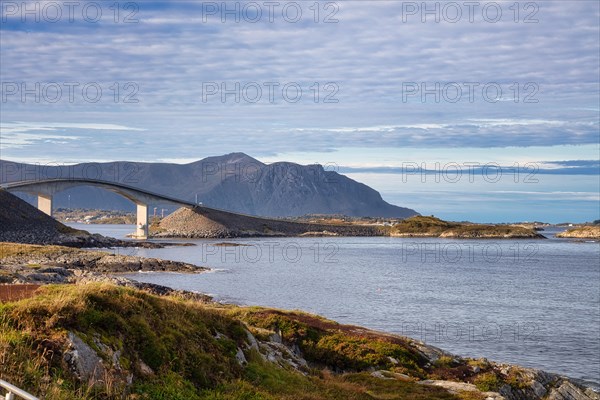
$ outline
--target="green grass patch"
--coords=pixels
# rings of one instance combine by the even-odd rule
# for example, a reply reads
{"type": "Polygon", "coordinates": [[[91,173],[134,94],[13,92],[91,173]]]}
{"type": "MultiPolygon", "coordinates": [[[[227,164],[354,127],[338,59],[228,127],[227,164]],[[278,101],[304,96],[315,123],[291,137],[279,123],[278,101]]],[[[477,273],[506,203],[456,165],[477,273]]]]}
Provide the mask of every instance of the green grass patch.
{"type": "Polygon", "coordinates": [[[485,392],[490,391],[497,392],[503,383],[501,379],[493,372],[487,372],[476,377],[473,382],[478,389],[485,392]]]}

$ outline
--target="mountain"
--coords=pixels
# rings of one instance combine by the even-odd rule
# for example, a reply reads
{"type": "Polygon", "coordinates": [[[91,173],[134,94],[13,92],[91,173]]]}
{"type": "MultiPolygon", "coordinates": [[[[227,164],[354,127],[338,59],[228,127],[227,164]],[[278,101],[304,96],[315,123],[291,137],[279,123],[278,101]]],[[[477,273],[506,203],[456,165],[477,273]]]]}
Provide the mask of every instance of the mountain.
{"type": "MultiPolygon", "coordinates": [[[[204,205],[235,212],[268,217],[299,216],[309,214],[342,214],[350,216],[395,217],[403,218],[418,214],[413,210],[389,204],[383,200],[378,192],[365,185],[333,171],[326,171],[321,165],[302,165],[286,162],[279,162],[267,165],[243,153],[233,153],[221,156],[210,157],[188,164],[122,162],[100,163],[87,163],[67,166],[23,164],[0,160],[0,182],[5,183],[23,180],[57,178],[88,178],[119,182],[185,200],[200,202],[204,205]]],[[[55,207],[89,208],[133,210],[133,205],[127,200],[114,193],[92,187],[77,187],[59,193],[54,197],[55,207]]],[[[33,202],[35,198],[21,194],[24,199],[33,202]]]]}

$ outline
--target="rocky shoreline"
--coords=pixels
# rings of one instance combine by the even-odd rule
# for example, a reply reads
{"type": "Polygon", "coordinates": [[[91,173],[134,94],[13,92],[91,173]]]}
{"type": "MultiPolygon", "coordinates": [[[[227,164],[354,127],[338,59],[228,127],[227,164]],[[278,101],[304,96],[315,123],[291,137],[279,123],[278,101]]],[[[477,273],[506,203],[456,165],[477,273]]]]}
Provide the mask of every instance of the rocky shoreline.
{"type": "MultiPolygon", "coordinates": [[[[106,280],[113,281],[117,278],[106,275],[139,272],[166,272],[197,273],[206,272],[210,269],[186,263],[159,259],[109,253],[103,251],[83,250],[60,246],[27,245],[11,243],[0,243],[0,283],[16,283],[43,284],[54,283],[58,284],[69,283],[76,283],[82,280],[90,280],[97,281],[106,280]]],[[[125,278],[119,276],[119,282],[124,282],[125,278]]]]}
{"type": "Polygon", "coordinates": [[[63,246],[77,248],[112,248],[117,247],[130,248],[134,247],[143,248],[161,248],[172,245],[171,243],[161,243],[144,241],[122,240],[104,236],[99,234],[93,234],[83,231],[74,231],[73,233],[61,234],[45,234],[38,232],[34,232],[25,229],[21,230],[15,230],[8,232],[0,232],[0,242],[5,242],[29,244],[63,246]]]}
{"type": "MultiPolygon", "coordinates": [[[[398,380],[442,388],[452,394],[472,393],[476,400],[600,400],[599,394],[567,377],[512,365],[496,363],[483,359],[477,360],[459,357],[437,348],[412,339],[352,326],[346,326],[305,314],[264,309],[258,312],[278,317],[285,316],[299,323],[327,331],[342,332],[353,337],[388,341],[392,343],[404,343],[415,353],[426,360],[424,366],[429,372],[424,376],[393,372],[400,361],[392,358],[388,359],[389,368],[372,367],[366,369],[372,376],[381,380],[398,380]]],[[[90,251],[58,246],[46,246],[0,243],[0,283],[57,284],[85,284],[101,282],[138,289],[160,296],[172,295],[209,304],[213,299],[203,294],[177,290],[162,286],[137,282],[117,275],[121,273],[143,271],[167,271],[183,273],[200,273],[208,269],[185,263],[132,256],[117,255],[99,251],[90,251]]],[[[276,329],[270,335],[257,337],[248,330],[245,348],[239,348],[236,357],[241,366],[247,363],[244,353],[256,349],[266,362],[306,375],[316,363],[299,350],[298,343],[276,329]]],[[[87,348],[79,354],[90,354],[89,359],[74,364],[77,374],[84,376],[101,367],[103,355],[87,348]],[[81,365],[87,365],[93,369],[87,371],[81,365]]],[[[71,347],[84,346],[83,341],[71,337],[71,347]]],[[[339,375],[348,372],[342,369],[334,372],[339,375]]]]}

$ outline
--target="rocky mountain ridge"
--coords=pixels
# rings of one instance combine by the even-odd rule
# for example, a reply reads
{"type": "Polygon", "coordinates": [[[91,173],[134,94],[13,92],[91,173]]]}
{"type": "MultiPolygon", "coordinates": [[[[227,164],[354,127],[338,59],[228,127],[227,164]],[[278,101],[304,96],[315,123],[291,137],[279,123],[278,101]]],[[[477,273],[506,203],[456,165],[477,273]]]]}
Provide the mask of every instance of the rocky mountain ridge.
{"type": "MultiPolygon", "coordinates": [[[[29,165],[0,160],[0,183],[6,183],[25,180],[89,178],[117,182],[182,199],[225,210],[253,215],[271,217],[298,216],[308,214],[342,214],[354,216],[398,217],[403,218],[418,214],[413,210],[386,203],[377,191],[336,172],[327,170],[320,165],[302,165],[286,162],[279,162],[267,165],[243,153],[232,153],[226,155],[206,158],[189,164],[145,163],[132,162],[88,163],[72,165],[29,165]]],[[[116,194],[98,188],[81,186],[56,194],[54,201],[56,207],[133,210],[133,204],[116,194]]],[[[30,196],[20,196],[30,202],[34,199],[30,196]]],[[[172,206],[165,206],[173,211],[172,206]]]]}

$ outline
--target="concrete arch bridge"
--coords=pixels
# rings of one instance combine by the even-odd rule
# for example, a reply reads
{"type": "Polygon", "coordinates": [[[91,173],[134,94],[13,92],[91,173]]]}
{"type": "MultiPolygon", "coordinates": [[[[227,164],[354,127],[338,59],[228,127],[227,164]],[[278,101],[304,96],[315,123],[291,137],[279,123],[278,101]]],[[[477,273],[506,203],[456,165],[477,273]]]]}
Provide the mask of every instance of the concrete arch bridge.
{"type": "Polygon", "coordinates": [[[42,180],[14,182],[1,185],[2,188],[10,192],[23,192],[37,196],[38,200],[37,208],[52,217],[52,199],[54,194],[76,186],[93,186],[102,188],[118,194],[126,198],[136,204],[137,208],[137,217],[136,238],[141,239],[148,239],[149,205],[155,203],[164,203],[173,204],[181,207],[192,208],[198,207],[197,204],[186,201],[161,194],[155,193],[131,186],[117,182],[89,179],[48,179],[42,180]]]}

